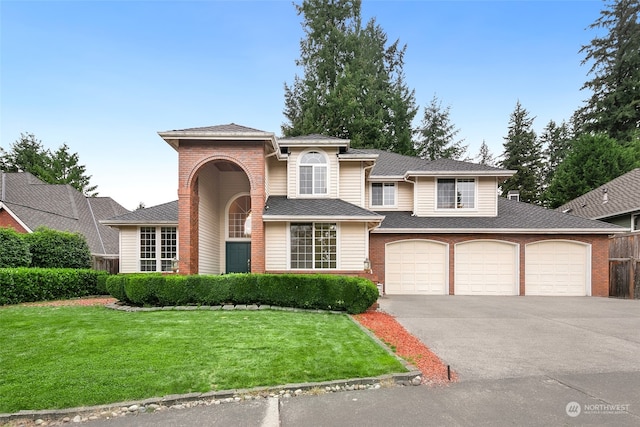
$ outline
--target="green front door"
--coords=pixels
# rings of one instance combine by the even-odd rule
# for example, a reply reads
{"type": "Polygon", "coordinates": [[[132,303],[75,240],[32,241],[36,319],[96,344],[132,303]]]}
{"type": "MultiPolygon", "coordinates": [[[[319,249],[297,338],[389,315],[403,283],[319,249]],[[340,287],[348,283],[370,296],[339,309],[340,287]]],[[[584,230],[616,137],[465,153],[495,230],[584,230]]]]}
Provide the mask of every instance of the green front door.
{"type": "Polygon", "coordinates": [[[226,242],[226,273],[246,273],[251,271],[251,242],[226,242]]]}

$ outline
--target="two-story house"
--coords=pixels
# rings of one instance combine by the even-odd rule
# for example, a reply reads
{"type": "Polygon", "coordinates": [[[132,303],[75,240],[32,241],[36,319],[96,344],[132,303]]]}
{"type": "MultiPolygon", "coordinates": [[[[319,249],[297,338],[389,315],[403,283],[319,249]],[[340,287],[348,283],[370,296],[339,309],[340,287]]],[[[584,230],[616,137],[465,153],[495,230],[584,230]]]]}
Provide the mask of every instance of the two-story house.
{"type": "Polygon", "coordinates": [[[378,150],[351,148],[348,140],[318,135],[278,138],[272,133],[233,124],[160,132],[160,136],[177,151],[179,178],[178,201],[130,213],[102,222],[120,229],[121,272],[171,271],[172,259],[177,257],[180,274],[221,274],[231,272],[273,272],[334,273],[366,276],[383,285],[386,294],[527,295],[608,295],[608,235],[625,230],[607,223],[585,219],[499,197],[498,185],[515,171],[451,160],[429,161],[378,150]]]}

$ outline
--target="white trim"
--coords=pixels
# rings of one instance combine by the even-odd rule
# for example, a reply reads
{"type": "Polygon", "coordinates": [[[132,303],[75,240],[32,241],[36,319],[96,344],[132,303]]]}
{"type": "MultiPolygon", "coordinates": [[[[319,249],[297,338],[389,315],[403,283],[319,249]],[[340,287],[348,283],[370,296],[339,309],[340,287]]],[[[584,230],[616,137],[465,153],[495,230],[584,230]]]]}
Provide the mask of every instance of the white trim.
{"type": "MultiPolygon", "coordinates": [[[[152,225],[142,225],[136,227],[137,238],[136,245],[136,273],[148,273],[163,272],[162,268],[162,261],[167,259],[161,258],[162,252],[162,238],[161,229],[162,227],[171,228],[175,228],[176,238],[176,257],[179,257],[180,252],[179,249],[179,231],[178,227],[164,224],[154,226],[152,225]],[[144,260],[141,256],[141,228],[153,228],[155,231],[155,245],[156,257],[154,258],[155,262],[155,270],[151,271],[142,271],[141,266],[141,261],[144,260]]],[[[171,272],[170,270],[164,272],[171,272]]]]}
{"type": "Polygon", "coordinates": [[[329,272],[339,270],[341,269],[341,232],[340,223],[333,221],[317,221],[313,222],[309,221],[299,221],[290,221],[286,223],[286,266],[285,270],[294,272],[299,271],[307,271],[312,270],[320,272],[326,271],[329,272]],[[315,224],[318,223],[330,223],[335,225],[336,229],[336,246],[335,250],[336,258],[336,268],[315,268],[315,256],[312,260],[312,268],[291,268],[291,223],[300,223],[298,222],[311,223],[312,227],[312,232],[314,236],[312,237],[313,243],[312,243],[314,255],[315,255],[315,224]]]}
{"type": "Polygon", "coordinates": [[[405,172],[404,176],[422,176],[445,177],[451,176],[462,177],[485,176],[505,177],[505,176],[509,177],[515,174],[518,171],[510,170],[488,171],[457,171],[453,170],[451,171],[409,171],[405,172]]]}
{"type": "Polygon", "coordinates": [[[337,216],[339,215],[331,216],[307,215],[302,216],[284,215],[263,215],[263,222],[281,222],[285,221],[302,222],[364,222],[381,221],[386,217],[382,216],[337,216]]]}
{"type": "Polygon", "coordinates": [[[0,209],[4,209],[17,223],[27,231],[27,233],[32,233],[33,231],[18,217],[13,212],[4,202],[0,202],[0,209]]]}
{"type": "Polygon", "coordinates": [[[434,212],[479,212],[478,204],[478,193],[479,181],[478,177],[472,177],[470,176],[462,178],[457,177],[453,176],[442,176],[440,177],[434,177],[434,188],[435,192],[434,199],[435,202],[434,207],[434,212]],[[450,179],[454,180],[454,194],[456,197],[456,201],[454,204],[454,208],[438,208],[438,181],[441,179],[450,179]],[[458,181],[459,179],[466,180],[473,179],[474,187],[474,207],[470,208],[457,208],[457,195],[458,181]]]}
{"type": "MultiPolygon", "coordinates": [[[[431,239],[413,239],[403,239],[385,243],[384,249],[385,259],[385,276],[384,280],[385,292],[386,294],[387,278],[387,250],[389,246],[402,243],[419,241],[423,242],[434,243],[441,245],[445,247],[445,263],[444,267],[445,271],[444,276],[445,276],[444,293],[441,295],[449,295],[450,283],[449,279],[450,275],[450,244],[448,243],[431,239]]],[[[422,294],[415,294],[418,295],[424,295],[422,294]]]]}
{"type": "Polygon", "coordinates": [[[382,210],[389,209],[396,209],[398,205],[398,195],[399,189],[396,181],[390,182],[369,182],[368,188],[369,192],[369,208],[372,209],[382,210]],[[382,196],[383,204],[381,205],[373,205],[373,184],[382,184],[382,192],[383,192],[382,196]],[[389,184],[393,184],[394,192],[394,197],[393,204],[389,205],[384,204],[384,187],[389,184]]]}

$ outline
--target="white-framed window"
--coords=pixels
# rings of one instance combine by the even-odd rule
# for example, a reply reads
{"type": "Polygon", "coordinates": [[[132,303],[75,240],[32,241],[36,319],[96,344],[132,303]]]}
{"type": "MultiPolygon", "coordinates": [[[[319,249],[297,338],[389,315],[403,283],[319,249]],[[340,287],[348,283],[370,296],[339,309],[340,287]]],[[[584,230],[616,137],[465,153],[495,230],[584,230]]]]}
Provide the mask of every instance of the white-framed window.
{"type": "Polygon", "coordinates": [[[395,206],[396,202],[396,183],[371,183],[371,205],[374,207],[388,207],[395,206]]]}
{"type": "Polygon", "coordinates": [[[337,225],[334,223],[290,223],[290,265],[292,269],[333,269],[337,268],[337,225]]]}
{"type": "Polygon", "coordinates": [[[640,214],[635,214],[637,215],[632,215],[631,220],[631,231],[640,231],[640,214]]]}
{"type": "Polygon", "coordinates": [[[328,170],[327,159],[322,153],[315,151],[310,151],[301,155],[299,166],[299,194],[304,195],[327,195],[328,170]]]}
{"type": "Polygon", "coordinates": [[[437,179],[437,209],[471,209],[475,208],[476,186],[474,178],[462,178],[458,179],[452,178],[437,179]]]}
{"type": "Polygon", "coordinates": [[[140,227],[140,272],[149,272],[172,271],[172,259],[177,256],[177,227],[140,227]]]}
{"type": "Polygon", "coordinates": [[[227,239],[246,239],[250,237],[246,234],[245,225],[247,218],[251,211],[251,199],[249,195],[244,194],[239,196],[232,200],[228,207],[227,214],[227,222],[228,226],[227,239]]]}

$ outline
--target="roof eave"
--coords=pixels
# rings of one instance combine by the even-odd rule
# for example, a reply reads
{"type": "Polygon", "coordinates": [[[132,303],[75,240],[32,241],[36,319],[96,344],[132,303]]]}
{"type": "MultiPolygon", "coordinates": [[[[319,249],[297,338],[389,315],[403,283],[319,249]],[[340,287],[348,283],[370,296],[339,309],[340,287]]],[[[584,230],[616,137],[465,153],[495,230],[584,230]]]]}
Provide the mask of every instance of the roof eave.
{"type": "Polygon", "coordinates": [[[511,170],[489,171],[471,171],[467,170],[461,171],[450,170],[448,171],[406,171],[403,177],[416,176],[490,176],[488,177],[494,176],[500,178],[507,178],[515,175],[516,171],[511,170]]]}
{"type": "Polygon", "coordinates": [[[114,227],[137,226],[162,226],[169,225],[178,226],[178,221],[130,221],[108,220],[101,220],[100,223],[104,225],[114,227]]]}
{"type": "Polygon", "coordinates": [[[607,235],[630,232],[628,228],[617,229],[519,229],[493,228],[489,229],[469,228],[460,229],[442,228],[432,229],[434,228],[378,228],[372,231],[374,233],[381,233],[390,234],[397,233],[401,234],[410,233],[448,234],[578,234],[582,235],[597,234],[602,234],[607,235]]]}
{"type": "Polygon", "coordinates": [[[271,132],[230,132],[208,131],[196,131],[181,130],[177,131],[168,131],[158,132],[158,135],[166,141],[170,145],[177,150],[181,139],[200,140],[218,140],[231,141],[254,140],[261,141],[266,140],[270,141],[275,150],[278,146],[275,134],[271,132]]]}
{"type": "Polygon", "coordinates": [[[384,220],[385,216],[361,216],[317,215],[263,215],[263,221],[266,222],[300,221],[326,221],[349,222],[380,222],[384,220]]]}

